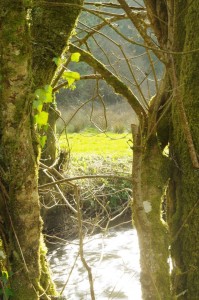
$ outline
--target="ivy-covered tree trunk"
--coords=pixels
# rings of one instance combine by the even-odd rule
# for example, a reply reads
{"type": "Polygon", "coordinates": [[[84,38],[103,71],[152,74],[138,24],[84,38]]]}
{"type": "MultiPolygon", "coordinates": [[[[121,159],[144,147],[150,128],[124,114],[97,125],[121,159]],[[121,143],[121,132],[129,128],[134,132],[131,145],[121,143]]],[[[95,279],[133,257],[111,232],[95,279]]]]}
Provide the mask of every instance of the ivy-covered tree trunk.
{"type": "MultiPolygon", "coordinates": [[[[37,88],[50,83],[56,67],[51,60],[55,56],[54,51],[58,56],[62,53],[80,10],[67,6],[67,0],[63,2],[66,6],[58,7],[51,6],[54,2],[49,1],[49,14],[45,12],[44,8],[36,6],[37,1],[25,1],[1,0],[0,5],[0,81],[0,199],[0,238],[3,243],[6,259],[6,264],[0,264],[1,273],[5,267],[10,273],[10,287],[13,293],[13,300],[27,300],[50,299],[55,293],[54,287],[50,279],[48,267],[45,261],[45,252],[41,233],[42,225],[38,193],[38,143],[35,138],[34,126],[32,118],[32,110],[33,92],[37,88]],[[48,34],[48,39],[36,40],[34,30],[39,31],[38,27],[33,30],[35,14],[38,22],[44,19],[44,14],[50,25],[45,27],[48,34]],[[57,40],[50,46],[51,36],[51,29],[53,32],[54,18],[59,26],[59,44],[57,40]],[[35,50],[39,44],[42,48],[38,52],[35,50]],[[65,18],[68,14],[73,17],[65,18]],[[49,46],[49,52],[46,51],[49,46]]],[[[70,4],[82,4],[82,1],[74,1],[70,4]]],[[[48,22],[44,23],[40,22],[40,28],[48,22]]],[[[48,5],[47,0],[44,5],[48,5]]]]}

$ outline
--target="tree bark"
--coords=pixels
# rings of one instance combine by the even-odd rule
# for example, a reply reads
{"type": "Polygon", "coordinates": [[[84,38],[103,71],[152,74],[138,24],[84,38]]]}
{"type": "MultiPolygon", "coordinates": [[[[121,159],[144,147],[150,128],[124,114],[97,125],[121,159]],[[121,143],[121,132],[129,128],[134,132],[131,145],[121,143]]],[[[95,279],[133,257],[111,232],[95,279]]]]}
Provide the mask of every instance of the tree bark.
{"type": "Polygon", "coordinates": [[[170,77],[171,89],[173,97],[171,104],[171,120],[169,126],[169,147],[171,166],[171,176],[169,184],[167,210],[167,216],[171,241],[171,254],[173,263],[172,282],[172,288],[173,296],[184,299],[195,299],[199,298],[199,258],[198,254],[199,240],[197,232],[199,228],[198,222],[199,216],[199,201],[198,197],[199,193],[198,177],[199,163],[198,159],[199,145],[198,116],[199,90],[197,81],[198,73],[199,53],[198,55],[199,41],[197,34],[199,27],[199,9],[195,1],[170,1],[166,1],[167,7],[163,12],[167,12],[167,17],[162,18],[160,12],[156,7],[164,1],[145,1],[151,24],[162,48],[169,52],[165,53],[166,61],[166,73],[170,77]],[[160,20],[168,21],[167,41],[165,41],[159,29],[161,24],[160,20]]]}
{"type": "MultiPolygon", "coordinates": [[[[48,267],[45,260],[45,251],[42,240],[41,231],[42,227],[38,191],[38,144],[35,138],[34,127],[32,117],[32,110],[33,92],[37,88],[50,83],[56,67],[52,61],[52,56],[46,50],[50,44],[52,27],[45,27],[49,39],[42,40],[42,35],[40,41],[36,40],[33,31],[39,30],[38,23],[35,30],[33,19],[29,14],[37,12],[37,21],[42,20],[41,12],[47,13],[41,7],[35,7],[31,10],[26,10],[31,7],[32,1],[25,1],[1,0],[0,7],[0,52],[1,60],[0,81],[0,176],[0,209],[0,216],[1,228],[0,237],[3,241],[7,264],[7,270],[13,274],[10,280],[11,288],[14,294],[13,300],[27,300],[50,299],[50,296],[56,293],[50,277],[48,267]],[[40,49],[36,52],[37,42],[39,46],[44,41],[40,49]]],[[[65,37],[58,31],[59,39],[63,43],[57,44],[57,39],[52,46],[50,53],[57,50],[57,54],[60,55],[73,28],[80,9],[70,9],[66,7],[60,9],[51,7],[45,17],[54,25],[53,20],[59,23],[59,16],[62,16],[59,29],[67,33],[65,37]],[[63,28],[63,19],[68,13],[70,17],[66,21],[63,28]]],[[[83,2],[73,0],[76,5],[83,2]]],[[[35,6],[38,1],[34,1],[35,6]]]]}
{"type": "Polygon", "coordinates": [[[170,201],[172,205],[169,213],[170,217],[169,222],[171,234],[171,251],[173,262],[173,293],[181,296],[182,299],[199,299],[199,257],[198,253],[199,245],[199,238],[198,234],[199,226],[199,183],[198,179],[199,171],[198,164],[199,142],[199,131],[198,127],[199,111],[198,109],[199,103],[198,69],[199,59],[198,51],[192,51],[199,48],[199,41],[197,33],[199,29],[199,9],[197,5],[194,1],[187,1],[185,7],[180,1],[176,1],[175,6],[173,40],[173,50],[184,52],[184,55],[172,56],[173,62],[173,72],[171,76],[173,80],[174,97],[172,108],[172,116],[173,132],[171,138],[171,156],[173,163],[173,170],[170,185],[170,201]],[[183,31],[182,35],[178,34],[183,31]]]}
{"type": "Polygon", "coordinates": [[[10,1],[6,1],[6,6],[1,9],[6,8],[6,16],[1,19],[1,43],[2,49],[1,53],[2,75],[1,112],[1,166],[3,175],[1,179],[2,189],[1,205],[4,207],[5,215],[2,216],[5,228],[4,235],[7,238],[4,241],[9,268],[13,273],[12,282],[11,286],[16,299],[38,299],[37,292],[43,293],[43,290],[39,283],[41,275],[40,262],[40,241],[41,225],[39,200],[37,190],[37,163],[36,158],[32,144],[31,127],[31,75],[30,71],[31,51],[30,38],[26,21],[26,11],[21,0],[17,5],[10,1]]]}
{"type": "Polygon", "coordinates": [[[133,219],[138,235],[140,251],[141,276],[140,276],[142,291],[142,295],[143,299],[171,299],[170,289],[169,268],[168,262],[169,252],[168,230],[165,223],[161,217],[161,210],[162,198],[168,178],[168,165],[166,157],[164,157],[159,146],[158,147],[157,139],[154,135],[147,141],[147,145],[145,145],[143,133],[140,128],[133,126],[133,219]]]}

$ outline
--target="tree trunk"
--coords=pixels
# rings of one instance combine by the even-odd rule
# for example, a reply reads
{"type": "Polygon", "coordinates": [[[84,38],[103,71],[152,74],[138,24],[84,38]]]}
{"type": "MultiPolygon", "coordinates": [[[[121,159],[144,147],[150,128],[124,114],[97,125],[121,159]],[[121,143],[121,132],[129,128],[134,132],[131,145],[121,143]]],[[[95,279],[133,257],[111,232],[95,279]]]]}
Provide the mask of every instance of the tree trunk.
{"type": "MultiPolygon", "coordinates": [[[[166,1],[162,0],[158,1],[147,0],[145,3],[150,21],[159,43],[160,47],[166,51],[164,54],[164,60],[166,67],[166,72],[170,79],[173,98],[171,102],[171,122],[166,125],[170,127],[169,134],[169,148],[171,164],[171,177],[169,185],[167,209],[167,216],[171,240],[171,254],[173,262],[173,273],[172,277],[173,289],[173,296],[177,296],[181,299],[199,299],[199,259],[198,252],[199,244],[198,231],[199,227],[198,223],[199,215],[199,198],[198,172],[199,166],[198,160],[199,144],[199,133],[197,124],[199,117],[198,105],[199,101],[198,73],[199,53],[198,55],[199,41],[197,34],[199,27],[199,9],[196,1],[166,1]],[[166,24],[167,30],[164,29],[166,24]]],[[[162,140],[165,131],[159,131],[157,127],[157,132],[162,140]]],[[[149,164],[149,160],[145,163],[149,164]]]]}
{"type": "Polygon", "coordinates": [[[144,300],[149,299],[171,299],[170,292],[169,267],[168,262],[169,252],[168,235],[166,226],[161,217],[161,210],[162,198],[165,188],[166,182],[168,178],[168,166],[166,157],[163,156],[157,142],[157,138],[153,136],[148,140],[146,145],[144,145],[144,140],[140,128],[133,127],[133,202],[133,218],[138,235],[140,250],[141,278],[142,295],[144,300]]]}
{"type": "Polygon", "coordinates": [[[199,113],[199,94],[198,75],[199,55],[198,51],[189,52],[193,50],[199,48],[199,40],[198,36],[199,24],[199,8],[196,2],[192,1],[187,1],[185,7],[180,1],[176,1],[175,5],[173,41],[173,50],[190,53],[178,56],[173,55],[173,71],[172,75],[173,81],[174,96],[172,108],[172,115],[173,133],[171,137],[171,156],[173,163],[173,170],[170,185],[170,201],[172,205],[169,213],[170,217],[169,222],[171,233],[171,250],[173,262],[173,293],[181,296],[180,299],[188,299],[190,300],[199,298],[199,256],[198,252],[199,246],[199,238],[198,234],[199,228],[199,179],[199,165],[198,161],[199,145],[199,131],[198,127],[199,113]]]}
{"type": "MultiPolygon", "coordinates": [[[[32,51],[32,46],[37,47],[31,35],[34,24],[30,16],[31,11],[24,7],[32,2],[26,1],[1,0],[0,7],[0,53],[1,57],[0,84],[0,174],[0,215],[1,228],[0,237],[3,242],[7,264],[6,268],[13,274],[10,280],[11,288],[14,294],[13,300],[27,300],[50,299],[50,295],[55,295],[54,286],[51,281],[48,268],[45,259],[45,249],[43,245],[41,233],[42,225],[38,193],[38,144],[35,138],[34,127],[32,120],[32,92],[40,86],[50,83],[55,70],[55,66],[52,61],[52,54],[45,53],[50,43],[52,27],[48,27],[48,38],[42,46],[44,50],[39,52],[32,51]],[[45,63],[49,66],[46,70],[45,63]]],[[[49,23],[54,24],[52,20],[59,22],[59,16],[65,11],[65,16],[73,12],[72,16],[67,18],[63,27],[63,18],[59,29],[66,27],[66,37],[59,32],[56,33],[62,41],[61,45],[55,42],[49,52],[54,51],[58,48],[57,54],[60,55],[73,28],[80,9],[70,9],[66,8],[50,8],[49,23]]],[[[41,18],[42,7],[36,7],[32,12],[37,10],[37,21],[41,18]]],[[[74,0],[73,3],[78,4],[83,2],[74,0]]],[[[3,271],[2,265],[0,271],[3,271]]]]}
{"type": "Polygon", "coordinates": [[[16,299],[38,299],[38,293],[44,292],[40,284],[41,271],[40,266],[40,234],[41,230],[40,209],[37,188],[37,163],[36,158],[32,144],[31,129],[31,75],[30,71],[31,53],[30,39],[28,29],[26,22],[26,11],[21,0],[17,6],[11,1],[6,1],[6,14],[1,21],[1,42],[2,50],[1,54],[2,72],[1,115],[1,170],[3,175],[1,179],[1,204],[4,209],[5,215],[1,216],[3,220],[5,229],[4,234],[4,244],[9,265],[9,270],[13,272],[12,281],[11,286],[16,299]]]}

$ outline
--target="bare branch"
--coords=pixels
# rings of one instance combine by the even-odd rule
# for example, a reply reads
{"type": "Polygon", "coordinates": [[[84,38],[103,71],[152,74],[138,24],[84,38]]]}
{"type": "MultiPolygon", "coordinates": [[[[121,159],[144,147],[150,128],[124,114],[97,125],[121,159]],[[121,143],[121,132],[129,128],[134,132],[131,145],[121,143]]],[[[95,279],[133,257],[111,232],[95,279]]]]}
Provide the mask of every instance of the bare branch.
{"type": "MultiPolygon", "coordinates": [[[[99,29],[100,31],[103,27],[108,26],[109,23],[111,23],[121,20],[129,18],[124,14],[119,16],[106,19],[106,21],[104,21],[96,25],[95,27],[91,28],[90,32],[88,32],[88,34],[84,36],[80,41],[79,39],[80,45],[81,45],[85,43],[90,37],[96,33],[99,33],[99,29]]],[[[79,23],[83,25],[84,26],[86,25],[84,24],[79,21],[79,23]]],[[[87,24],[86,27],[88,28],[87,24]]]]}
{"type": "MultiPolygon", "coordinates": [[[[121,9],[122,8],[121,5],[109,2],[110,3],[96,2],[84,2],[85,5],[92,5],[98,7],[103,7],[114,8],[121,9]]],[[[145,9],[146,8],[142,7],[130,6],[131,9],[137,11],[141,11],[145,9]]]]}
{"type": "Polygon", "coordinates": [[[102,178],[106,178],[121,179],[126,180],[130,182],[132,181],[132,179],[128,177],[118,176],[110,174],[111,175],[105,175],[101,174],[103,175],[92,175],[78,176],[70,178],[66,178],[49,183],[45,184],[39,186],[39,189],[41,189],[58,184],[62,184],[63,183],[77,180],[86,179],[102,178]]]}
{"type": "Polygon", "coordinates": [[[133,93],[130,88],[127,87],[121,80],[105,67],[105,65],[103,64],[95,58],[89,53],[82,49],[72,44],[70,44],[70,50],[72,50],[72,52],[78,51],[81,55],[80,59],[84,61],[92,67],[99,73],[102,75],[102,76],[110,86],[112,86],[116,93],[120,94],[121,95],[126,98],[128,102],[139,117],[141,118],[146,116],[146,113],[142,105],[137,98],[133,93]]]}
{"type": "Polygon", "coordinates": [[[79,231],[79,252],[81,260],[83,264],[83,265],[87,271],[89,280],[90,287],[90,291],[91,299],[94,300],[95,300],[95,295],[93,281],[92,272],[91,268],[87,263],[84,256],[84,251],[83,238],[82,217],[81,203],[79,202],[81,201],[80,196],[80,191],[78,187],[76,185],[75,192],[75,199],[76,199],[78,215],[77,215],[79,231]]]}
{"type": "Polygon", "coordinates": [[[158,48],[154,43],[147,33],[147,30],[149,26],[149,21],[148,23],[146,11],[143,11],[138,13],[133,12],[125,0],[118,0],[118,1],[121,5],[121,6],[124,10],[131,21],[140,34],[144,40],[147,46],[151,47],[154,49],[153,51],[156,56],[162,61],[164,61],[164,58],[161,52],[158,51],[158,48]]]}

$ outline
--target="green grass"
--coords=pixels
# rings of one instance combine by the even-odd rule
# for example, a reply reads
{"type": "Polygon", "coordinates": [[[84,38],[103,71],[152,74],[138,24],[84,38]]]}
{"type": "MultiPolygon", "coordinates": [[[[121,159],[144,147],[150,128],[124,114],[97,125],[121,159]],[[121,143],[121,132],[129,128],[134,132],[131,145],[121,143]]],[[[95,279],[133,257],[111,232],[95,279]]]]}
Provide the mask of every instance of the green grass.
{"type": "MultiPolygon", "coordinates": [[[[70,133],[66,135],[62,135],[59,140],[60,148],[68,150],[68,143],[70,148],[70,158],[66,167],[65,171],[69,177],[91,175],[111,175],[131,178],[132,158],[131,141],[130,143],[131,135],[129,134],[120,134],[109,132],[105,134],[99,133],[92,129],[79,133],[70,133]]],[[[109,220],[113,217],[121,213],[122,213],[122,219],[118,219],[118,222],[122,222],[123,218],[126,220],[130,220],[131,212],[130,206],[123,214],[122,212],[126,206],[127,207],[131,197],[131,182],[122,178],[97,178],[93,177],[92,179],[82,179],[77,181],[77,183],[81,188],[81,193],[83,218],[85,219],[89,218],[89,222],[93,221],[95,225],[99,223],[104,229],[109,219],[109,220]],[[100,223],[95,221],[97,217],[101,218],[100,223]]],[[[67,190],[67,198],[73,200],[73,191],[67,190]]]]}
{"type": "Polygon", "coordinates": [[[96,133],[92,131],[84,131],[86,132],[68,134],[66,139],[65,135],[61,135],[59,142],[61,149],[68,149],[68,143],[72,154],[79,155],[97,155],[117,157],[130,156],[132,155],[132,151],[130,147],[131,145],[131,134],[120,134],[109,132],[105,134],[103,133],[96,133]],[[69,140],[67,144],[67,139],[69,140]]]}

